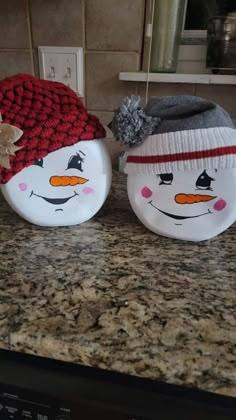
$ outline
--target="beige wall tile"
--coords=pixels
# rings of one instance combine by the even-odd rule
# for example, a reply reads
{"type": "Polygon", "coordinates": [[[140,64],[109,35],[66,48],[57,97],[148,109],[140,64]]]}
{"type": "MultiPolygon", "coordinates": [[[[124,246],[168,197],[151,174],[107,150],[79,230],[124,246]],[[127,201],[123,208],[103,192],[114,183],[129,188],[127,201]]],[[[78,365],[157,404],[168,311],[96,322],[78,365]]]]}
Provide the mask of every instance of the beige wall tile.
{"type": "Polygon", "coordinates": [[[196,95],[204,98],[209,99],[219,104],[229,112],[231,116],[236,117],[236,86],[234,85],[197,85],[196,94],[196,95]]]}
{"type": "Polygon", "coordinates": [[[101,121],[104,126],[105,126],[106,130],[107,138],[112,138],[114,137],[112,132],[109,128],[108,125],[112,120],[114,113],[115,112],[101,112],[101,121]]]}
{"type": "Polygon", "coordinates": [[[111,157],[112,165],[114,169],[118,169],[119,165],[119,157],[122,151],[126,148],[122,145],[116,140],[114,138],[113,134],[106,124],[110,123],[113,117],[114,113],[112,112],[102,112],[101,115],[101,121],[102,123],[105,127],[107,136],[105,140],[109,153],[111,157]]]}
{"type": "Polygon", "coordinates": [[[110,123],[113,117],[114,113],[112,112],[101,112],[101,121],[104,126],[105,126],[106,132],[106,137],[105,142],[108,148],[108,150],[110,154],[112,162],[112,165],[114,169],[118,169],[119,163],[119,156],[123,149],[125,148],[116,139],[115,141],[113,134],[107,125],[110,123]]]}
{"type": "Polygon", "coordinates": [[[119,156],[122,150],[124,150],[124,147],[120,145],[120,143],[115,140],[111,131],[107,126],[111,121],[113,117],[113,112],[107,112],[97,111],[91,110],[93,111],[88,111],[90,112],[98,117],[101,123],[102,123],[106,130],[106,137],[105,142],[107,146],[109,153],[111,157],[112,165],[114,169],[118,169],[118,162],[119,156]]]}
{"type": "Polygon", "coordinates": [[[83,41],[83,9],[82,0],[30,0],[31,9],[32,29],[34,46],[44,45],[51,46],[83,46],[84,42],[83,41]]]}
{"type": "Polygon", "coordinates": [[[139,67],[139,55],[134,53],[114,53],[109,52],[105,53],[86,53],[86,71],[85,76],[86,82],[87,102],[87,106],[89,109],[109,111],[113,111],[120,103],[124,96],[131,94],[136,92],[136,83],[130,82],[122,82],[118,79],[120,71],[137,71],[139,67]]]}
{"type": "Polygon", "coordinates": [[[111,131],[108,127],[108,125],[111,121],[113,117],[114,113],[112,112],[106,112],[94,110],[90,111],[89,109],[88,113],[89,112],[97,117],[106,130],[106,137],[109,138],[113,138],[113,135],[111,131]]]}
{"type": "Polygon", "coordinates": [[[0,1],[0,26],[1,30],[0,43],[0,48],[30,48],[30,34],[28,21],[27,10],[27,0],[9,0],[7,1],[0,1]]]}
{"type": "Polygon", "coordinates": [[[102,115],[101,111],[93,110],[89,110],[88,108],[88,112],[96,116],[100,121],[101,123],[101,113],[102,115]]]}
{"type": "Polygon", "coordinates": [[[13,75],[17,73],[26,73],[33,74],[33,65],[30,52],[16,51],[0,51],[0,78],[2,78],[13,75]]]}
{"type": "MultiPolygon", "coordinates": [[[[195,84],[165,83],[150,83],[149,86],[149,92],[148,96],[149,98],[153,96],[162,96],[183,95],[194,95],[195,88],[195,84]]],[[[144,83],[138,83],[137,94],[141,97],[142,101],[143,105],[144,104],[146,95],[146,84],[144,83]]]]}
{"type": "Polygon", "coordinates": [[[134,51],[140,51],[142,46],[144,11],[145,0],[140,0],[86,0],[85,4],[86,8],[86,48],[92,50],[134,51]]]}
{"type": "Polygon", "coordinates": [[[39,65],[38,50],[36,47],[34,50],[33,48],[33,59],[34,69],[34,73],[36,77],[40,77],[39,74],[39,65]]]}
{"type": "Polygon", "coordinates": [[[110,138],[106,138],[105,140],[105,144],[106,144],[111,158],[112,166],[114,169],[118,169],[119,165],[119,156],[122,150],[124,150],[124,147],[121,146],[119,142],[118,142],[114,139],[110,138]]]}

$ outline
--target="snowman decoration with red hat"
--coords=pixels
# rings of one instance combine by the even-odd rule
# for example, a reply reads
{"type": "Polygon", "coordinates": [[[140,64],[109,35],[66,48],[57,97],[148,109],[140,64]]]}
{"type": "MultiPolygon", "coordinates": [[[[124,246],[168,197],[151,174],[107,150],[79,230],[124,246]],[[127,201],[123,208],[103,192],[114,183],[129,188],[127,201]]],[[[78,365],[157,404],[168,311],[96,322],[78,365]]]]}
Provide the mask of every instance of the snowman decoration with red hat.
{"type": "Polygon", "coordinates": [[[68,87],[60,83],[37,79],[28,75],[17,75],[0,81],[0,111],[1,115],[0,132],[0,184],[3,195],[12,208],[21,216],[31,223],[44,226],[58,226],[80,224],[94,216],[103,204],[109,192],[111,181],[111,164],[108,152],[101,139],[105,137],[105,131],[96,117],[88,113],[77,95],[68,87]]]}
{"type": "Polygon", "coordinates": [[[127,185],[129,199],[132,207],[137,216],[144,225],[153,232],[168,237],[192,241],[206,240],[215,236],[226,230],[236,219],[236,130],[228,113],[218,105],[198,97],[188,96],[176,96],[174,97],[155,97],[151,99],[143,110],[139,104],[139,98],[134,97],[126,98],[120,108],[115,112],[113,120],[110,126],[117,140],[129,146],[124,172],[128,175],[127,185]]]}

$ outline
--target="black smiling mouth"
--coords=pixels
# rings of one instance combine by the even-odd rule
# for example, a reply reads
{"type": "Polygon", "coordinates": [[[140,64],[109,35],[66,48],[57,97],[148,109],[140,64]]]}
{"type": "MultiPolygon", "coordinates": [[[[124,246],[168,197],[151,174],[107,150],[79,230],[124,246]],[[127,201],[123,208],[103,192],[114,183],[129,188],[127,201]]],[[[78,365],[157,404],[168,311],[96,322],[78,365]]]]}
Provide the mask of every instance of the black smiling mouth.
{"type": "Polygon", "coordinates": [[[151,205],[151,206],[163,214],[174,219],[179,220],[189,219],[196,218],[209,214],[213,214],[212,213],[208,208],[208,211],[205,213],[199,215],[193,216],[181,216],[173,214],[171,214],[162,210],[161,210],[152,204],[152,201],[151,201],[147,203],[151,205]]]}
{"type": "Polygon", "coordinates": [[[30,197],[33,195],[40,198],[44,199],[47,202],[51,204],[56,205],[64,204],[70,200],[71,199],[78,195],[74,190],[74,195],[66,198],[50,198],[38,195],[39,194],[35,194],[32,190],[30,197]]]}

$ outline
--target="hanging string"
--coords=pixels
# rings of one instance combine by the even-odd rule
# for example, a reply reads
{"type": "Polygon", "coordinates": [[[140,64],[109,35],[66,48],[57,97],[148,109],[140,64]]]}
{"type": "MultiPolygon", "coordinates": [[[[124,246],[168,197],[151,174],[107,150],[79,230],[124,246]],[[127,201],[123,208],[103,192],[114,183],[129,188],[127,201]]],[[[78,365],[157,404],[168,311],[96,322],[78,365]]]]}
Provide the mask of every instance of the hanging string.
{"type": "Polygon", "coordinates": [[[154,14],[155,6],[155,0],[150,0],[149,6],[149,16],[151,13],[151,32],[149,49],[148,56],[148,63],[147,74],[146,85],[145,98],[145,102],[147,105],[149,90],[149,76],[150,72],[151,56],[152,45],[153,31],[154,14]]]}

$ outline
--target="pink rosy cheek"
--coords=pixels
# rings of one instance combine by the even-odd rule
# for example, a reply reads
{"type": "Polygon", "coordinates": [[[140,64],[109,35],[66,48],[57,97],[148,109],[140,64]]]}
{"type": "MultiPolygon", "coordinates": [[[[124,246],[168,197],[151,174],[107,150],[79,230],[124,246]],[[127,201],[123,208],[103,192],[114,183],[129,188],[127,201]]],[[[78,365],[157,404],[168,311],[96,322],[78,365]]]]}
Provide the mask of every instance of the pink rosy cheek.
{"type": "Polygon", "coordinates": [[[22,182],[23,183],[19,183],[19,189],[22,191],[26,191],[28,189],[28,185],[22,182]]]}
{"type": "Polygon", "coordinates": [[[84,194],[88,195],[89,194],[93,193],[94,191],[94,189],[89,187],[84,187],[86,188],[82,188],[84,189],[82,190],[84,194]]]}
{"type": "Polygon", "coordinates": [[[151,197],[153,193],[149,188],[145,186],[145,187],[142,188],[141,193],[144,198],[149,198],[151,197]]]}
{"type": "Polygon", "coordinates": [[[225,208],[227,204],[225,200],[221,199],[219,200],[214,204],[213,208],[217,211],[221,211],[225,208]]]}

